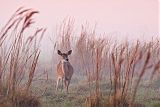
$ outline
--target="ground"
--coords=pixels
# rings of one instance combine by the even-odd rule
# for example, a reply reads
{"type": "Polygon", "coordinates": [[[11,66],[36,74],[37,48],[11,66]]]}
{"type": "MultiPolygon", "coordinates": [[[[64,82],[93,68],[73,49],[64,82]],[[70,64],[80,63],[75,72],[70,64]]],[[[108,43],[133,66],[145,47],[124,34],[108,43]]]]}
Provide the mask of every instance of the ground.
{"type": "MultiPolygon", "coordinates": [[[[62,90],[56,91],[55,88],[55,83],[57,83],[53,80],[49,80],[47,81],[41,81],[41,84],[38,84],[37,87],[42,86],[46,89],[44,92],[42,91],[38,88],[35,87],[33,90],[36,91],[37,95],[39,94],[41,96],[39,97],[42,105],[42,107],[84,107],[85,105],[86,98],[90,95],[90,91],[93,92],[94,86],[94,82],[91,87],[90,89],[88,85],[84,80],[82,81],[72,81],[70,86],[69,89],[69,93],[67,94],[65,90],[61,91],[62,90]]],[[[147,107],[160,107],[160,87],[157,87],[157,84],[160,84],[160,82],[155,81],[153,85],[149,87],[148,87],[145,82],[143,85],[143,83],[139,86],[138,91],[136,97],[136,102],[142,104],[143,104],[147,107]],[[152,87],[155,83],[156,87],[152,87]]],[[[109,94],[110,86],[105,82],[104,82],[100,85],[103,98],[107,98],[109,94]]],[[[43,89],[41,89],[41,90],[45,90],[43,89]]]]}

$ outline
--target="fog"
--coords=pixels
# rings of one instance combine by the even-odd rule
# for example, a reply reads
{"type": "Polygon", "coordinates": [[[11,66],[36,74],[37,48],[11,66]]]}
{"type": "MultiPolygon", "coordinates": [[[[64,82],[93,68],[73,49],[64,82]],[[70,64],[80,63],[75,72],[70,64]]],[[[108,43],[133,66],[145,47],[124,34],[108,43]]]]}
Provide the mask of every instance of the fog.
{"type": "Polygon", "coordinates": [[[143,40],[149,40],[153,37],[158,37],[159,29],[158,25],[159,21],[159,17],[158,0],[102,0],[42,0],[15,0],[1,0],[0,13],[1,17],[0,18],[0,28],[4,25],[17,8],[23,6],[26,8],[32,8],[39,11],[41,14],[36,15],[34,19],[36,22],[33,27],[43,27],[48,29],[43,40],[41,47],[42,52],[41,59],[47,59],[46,55],[51,55],[53,50],[53,45],[50,40],[50,36],[52,39],[56,35],[57,29],[61,24],[65,18],[70,18],[74,20],[74,36],[78,36],[82,24],[88,23],[89,27],[93,29],[96,24],[96,30],[97,34],[103,34],[112,38],[120,40],[126,39],[131,40],[136,40],[137,38],[143,40]]]}

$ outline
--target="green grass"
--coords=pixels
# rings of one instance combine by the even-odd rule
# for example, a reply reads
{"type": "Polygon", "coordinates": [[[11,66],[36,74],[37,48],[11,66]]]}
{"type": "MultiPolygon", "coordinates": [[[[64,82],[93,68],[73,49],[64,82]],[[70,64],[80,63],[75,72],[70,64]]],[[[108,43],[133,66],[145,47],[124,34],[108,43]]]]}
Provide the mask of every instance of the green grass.
{"type": "MultiPolygon", "coordinates": [[[[45,82],[42,84],[40,85],[46,84],[47,90],[45,92],[41,98],[41,101],[42,107],[84,107],[86,99],[89,95],[89,94],[90,89],[93,93],[94,87],[94,85],[89,88],[87,83],[81,81],[80,80],[78,84],[72,83],[69,88],[69,94],[66,93],[65,88],[63,91],[59,90],[60,91],[55,91],[55,81],[49,81],[46,83],[45,82]]],[[[148,88],[141,85],[138,89],[138,91],[136,97],[136,103],[144,104],[147,107],[160,107],[160,100],[157,100],[158,94],[154,89],[152,86],[148,91],[148,88]],[[156,99],[153,99],[154,98],[156,99]]],[[[100,84],[103,97],[107,99],[109,93],[110,87],[106,82],[100,84]]]]}

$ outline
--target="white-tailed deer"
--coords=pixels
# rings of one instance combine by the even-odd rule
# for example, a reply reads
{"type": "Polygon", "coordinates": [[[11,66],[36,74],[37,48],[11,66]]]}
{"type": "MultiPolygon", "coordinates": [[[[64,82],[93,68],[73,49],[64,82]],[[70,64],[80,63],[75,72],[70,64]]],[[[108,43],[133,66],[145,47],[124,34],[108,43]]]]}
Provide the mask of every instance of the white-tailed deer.
{"type": "Polygon", "coordinates": [[[62,88],[60,89],[63,89],[63,80],[67,91],[68,94],[68,89],[70,82],[72,76],[74,71],[73,72],[73,68],[69,61],[68,56],[69,55],[72,53],[72,50],[68,51],[67,53],[63,53],[59,50],[58,49],[58,54],[62,57],[62,61],[61,59],[59,63],[57,66],[57,81],[56,90],[58,90],[59,82],[61,79],[62,83],[62,88]]]}

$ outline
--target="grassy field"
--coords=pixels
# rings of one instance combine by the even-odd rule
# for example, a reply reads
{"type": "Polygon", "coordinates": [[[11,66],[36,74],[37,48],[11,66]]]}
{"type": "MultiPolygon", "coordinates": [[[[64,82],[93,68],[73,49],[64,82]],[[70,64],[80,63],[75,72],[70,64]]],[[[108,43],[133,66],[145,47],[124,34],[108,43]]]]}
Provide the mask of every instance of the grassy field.
{"type": "MultiPolygon", "coordinates": [[[[89,95],[90,97],[90,90],[95,91],[92,89],[96,88],[94,87],[94,83],[91,88],[91,89],[88,86],[88,84],[81,81],[80,81],[76,83],[72,83],[69,90],[70,91],[68,95],[65,90],[61,91],[62,90],[56,91],[54,82],[55,83],[57,82],[49,80],[48,81],[43,83],[46,87],[44,88],[47,88],[43,95],[40,98],[40,102],[41,100],[42,107],[85,107],[86,99],[89,95]],[[45,85],[48,84],[47,86],[45,85]]],[[[160,96],[158,88],[157,89],[152,87],[149,90],[148,87],[144,85],[146,84],[142,84],[139,88],[137,92],[136,101],[136,103],[143,104],[146,106],[144,107],[159,107],[160,105],[160,96]]],[[[110,85],[105,82],[104,83],[100,83],[102,84],[100,85],[103,99],[102,98],[103,102],[108,102],[108,98],[110,91],[110,85]]],[[[36,93],[40,95],[41,93],[41,91],[38,92],[40,93],[36,93]]],[[[39,90],[38,87],[37,89],[33,89],[35,90],[39,90]]]]}
{"type": "Polygon", "coordinates": [[[124,41],[118,42],[109,38],[106,36],[103,37],[97,34],[95,29],[91,29],[87,26],[83,25],[79,36],[74,36],[74,21],[70,19],[64,20],[57,31],[56,36],[50,38],[53,46],[51,50],[52,56],[47,56],[49,61],[50,58],[51,62],[47,62],[43,65],[41,60],[39,60],[41,56],[41,51],[40,47],[42,44],[43,36],[45,35],[46,29],[41,28],[35,29],[31,26],[34,24],[33,15],[40,13],[32,9],[19,8],[12,16],[6,24],[1,30],[0,35],[0,107],[160,107],[160,45],[159,38],[154,38],[149,41],[143,41],[139,40],[133,41],[124,41]],[[56,66],[59,62],[61,60],[57,53],[57,50],[61,50],[62,52],[66,52],[71,49],[74,52],[69,56],[69,60],[73,67],[74,71],[69,88],[69,93],[67,94],[65,89],[62,91],[56,91],[56,66]],[[31,37],[27,35],[31,33],[31,37]]]}

